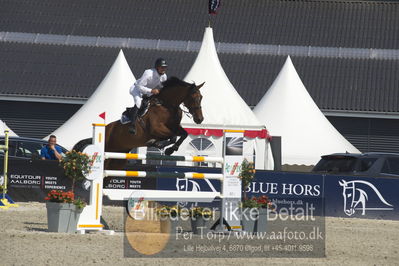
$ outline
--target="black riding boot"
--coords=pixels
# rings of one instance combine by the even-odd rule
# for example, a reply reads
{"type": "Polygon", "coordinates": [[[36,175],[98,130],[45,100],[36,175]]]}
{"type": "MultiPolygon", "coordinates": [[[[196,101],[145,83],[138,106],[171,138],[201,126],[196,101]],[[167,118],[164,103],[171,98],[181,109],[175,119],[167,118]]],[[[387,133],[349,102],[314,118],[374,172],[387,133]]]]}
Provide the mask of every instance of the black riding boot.
{"type": "Polygon", "coordinates": [[[135,107],[130,108],[129,113],[129,117],[131,121],[131,123],[129,125],[129,132],[133,134],[135,134],[136,133],[135,124],[137,116],[138,110],[137,106],[133,106],[135,107]]]}

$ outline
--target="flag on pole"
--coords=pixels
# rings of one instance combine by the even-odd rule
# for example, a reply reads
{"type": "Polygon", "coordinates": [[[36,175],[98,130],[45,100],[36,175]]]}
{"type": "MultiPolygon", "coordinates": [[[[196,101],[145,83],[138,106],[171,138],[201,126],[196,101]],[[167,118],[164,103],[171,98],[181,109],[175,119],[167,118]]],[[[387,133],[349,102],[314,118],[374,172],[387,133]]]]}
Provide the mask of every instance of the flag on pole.
{"type": "Polygon", "coordinates": [[[102,112],[104,113],[99,114],[99,118],[100,117],[104,120],[105,120],[106,114],[106,112],[102,112]]]}
{"type": "Polygon", "coordinates": [[[221,3],[221,0],[209,0],[208,10],[209,14],[217,14],[216,10],[220,7],[221,3]]]}

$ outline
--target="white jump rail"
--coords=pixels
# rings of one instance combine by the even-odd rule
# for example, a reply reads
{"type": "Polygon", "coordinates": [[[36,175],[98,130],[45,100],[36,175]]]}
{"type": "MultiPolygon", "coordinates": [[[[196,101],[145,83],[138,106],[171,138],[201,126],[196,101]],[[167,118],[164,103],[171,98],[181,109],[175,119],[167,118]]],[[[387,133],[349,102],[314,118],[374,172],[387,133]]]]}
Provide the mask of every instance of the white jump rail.
{"type": "MultiPolygon", "coordinates": [[[[221,198],[221,206],[227,205],[225,199],[237,205],[241,198],[241,182],[238,177],[239,171],[238,167],[241,163],[243,159],[242,154],[233,154],[233,156],[217,157],[191,156],[167,156],[105,152],[105,124],[93,124],[93,144],[89,146],[83,151],[95,159],[91,168],[91,172],[86,178],[91,182],[90,191],[90,199],[89,203],[83,210],[80,216],[77,228],[82,234],[87,230],[102,230],[104,226],[100,222],[102,211],[102,196],[105,195],[111,200],[127,200],[130,198],[143,198],[146,200],[167,201],[171,202],[188,201],[187,199],[195,199],[195,202],[212,202],[216,198],[221,198]],[[220,180],[222,185],[221,192],[203,192],[164,190],[145,190],[123,189],[103,189],[103,178],[109,176],[127,177],[164,178],[182,178],[205,179],[213,179],[220,180]],[[136,171],[108,170],[104,170],[104,159],[168,160],[177,161],[208,162],[219,163],[223,165],[221,174],[209,173],[167,173],[136,171]]],[[[240,221],[230,219],[229,223],[232,228],[241,228],[240,221]]],[[[242,131],[227,131],[236,139],[242,137],[242,131]]],[[[234,151],[237,147],[237,141],[232,141],[234,151]]],[[[227,217],[222,206],[222,213],[221,217],[227,217]]],[[[225,149],[224,154],[226,154],[227,141],[225,135],[225,149]]]]}

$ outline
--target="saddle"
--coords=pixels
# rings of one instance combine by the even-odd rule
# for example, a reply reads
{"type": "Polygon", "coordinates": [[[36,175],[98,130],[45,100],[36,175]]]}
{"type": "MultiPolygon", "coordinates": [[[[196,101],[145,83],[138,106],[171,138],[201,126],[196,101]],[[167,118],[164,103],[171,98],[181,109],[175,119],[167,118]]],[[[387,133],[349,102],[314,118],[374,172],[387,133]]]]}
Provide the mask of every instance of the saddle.
{"type": "MultiPolygon", "coordinates": [[[[160,100],[158,98],[154,97],[143,97],[142,103],[140,108],[138,111],[137,116],[137,120],[140,122],[142,122],[142,117],[148,112],[149,108],[153,105],[160,105],[162,104],[160,100]]],[[[123,124],[127,124],[131,122],[131,120],[129,116],[129,110],[134,107],[129,107],[131,108],[126,108],[126,109],[122,114],[120,121],[123,124]]]]}

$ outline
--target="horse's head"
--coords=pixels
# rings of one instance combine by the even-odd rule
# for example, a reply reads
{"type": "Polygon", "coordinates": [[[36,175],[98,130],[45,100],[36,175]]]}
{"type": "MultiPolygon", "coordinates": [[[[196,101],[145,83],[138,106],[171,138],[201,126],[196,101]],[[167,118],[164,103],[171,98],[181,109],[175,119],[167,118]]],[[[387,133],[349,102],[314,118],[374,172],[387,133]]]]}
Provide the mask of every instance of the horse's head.
{"type": "Polygon", "coordinates": [[[341,180],[340,182],[339,180],[339,185],[343,187],[343,191],[342,193],[344,200],[344,212],[349,216],[353,215],[355,211],[353,206],[354,204],[355,191],[353,181],[349,187],[349,182],[345,181],[346,180],[341,180]]]}
{"type": "Polygon", "coordinates": [[[205,84],[203,83],[197,87],[195,84],[188,83],[179,79],[175,77],[170,77],[167,81],[163,82],[163,87],[160,93],[157,97],[163,101],[167,105],[175,107],[179,107],[183,103],[189,111],[192,116],[195,123],[200,124],[204,120],[202,112],[201,105],[202,96],[200,92],[200,88],[205,84]]]}
{"type": "Polygon", "coordinates": [[[202,123],[204,119],[202,112],[201,102],[203,96],[201,95],[200,88],[205,84],[203,83],[197,86],[194,84],[192,84],[190,89],[188,93],[183,102],[186,107],[188,108],[189,112],[193,117],[194,122],[198,124],[202,123]]]}

